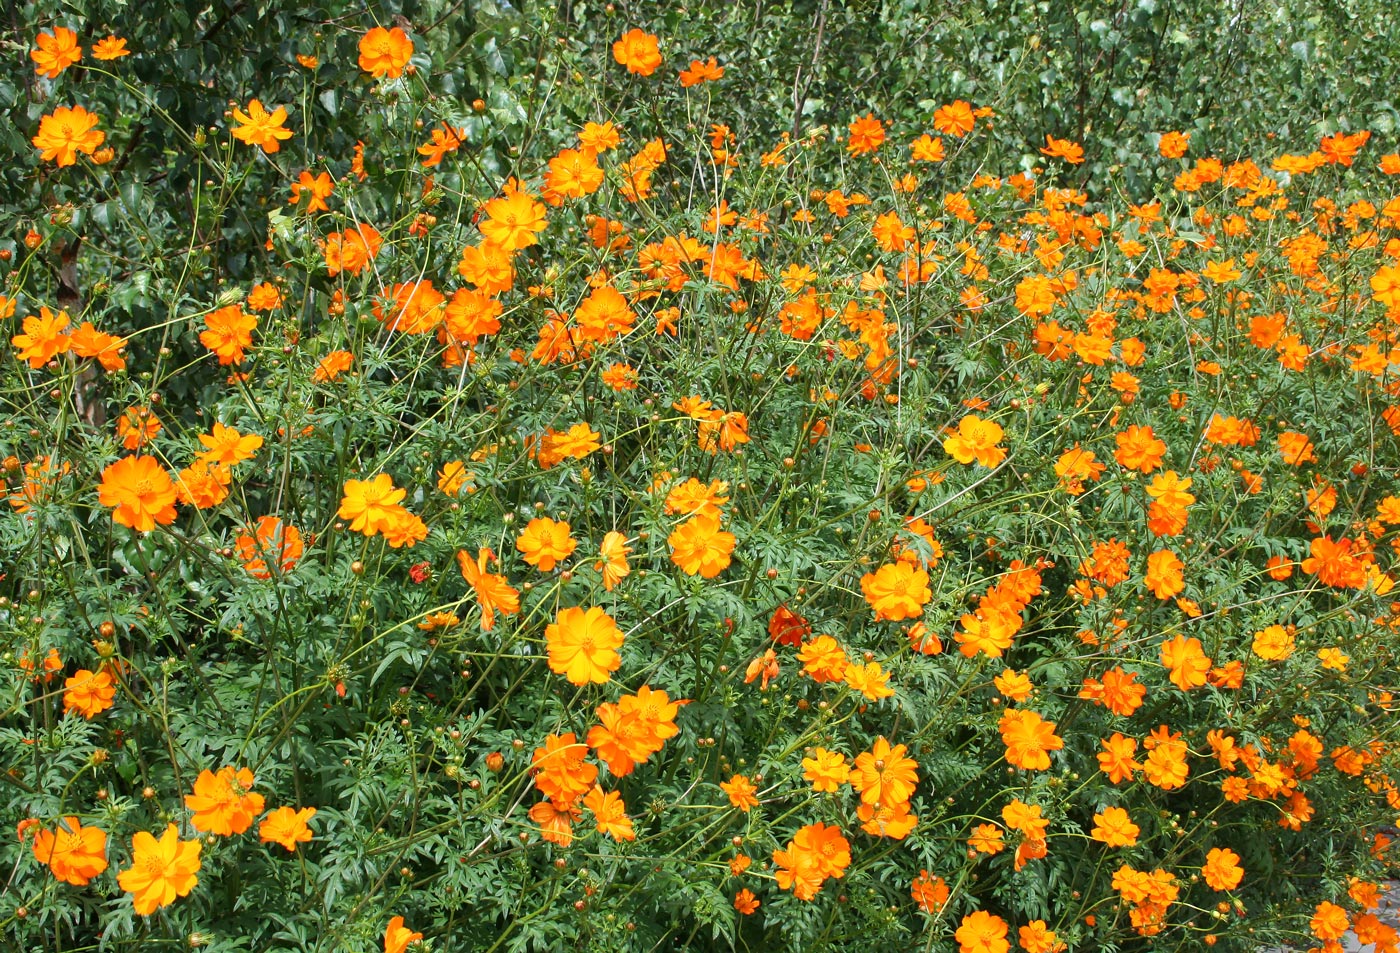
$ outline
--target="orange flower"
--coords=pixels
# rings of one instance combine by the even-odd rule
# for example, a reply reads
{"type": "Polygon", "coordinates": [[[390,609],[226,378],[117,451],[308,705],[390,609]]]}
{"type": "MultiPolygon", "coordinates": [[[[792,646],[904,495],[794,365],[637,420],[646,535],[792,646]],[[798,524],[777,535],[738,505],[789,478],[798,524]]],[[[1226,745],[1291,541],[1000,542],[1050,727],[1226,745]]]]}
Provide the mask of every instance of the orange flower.
{"type": "Polygon", "coordinates": [[[549,799],[559,805],[571,806],[594,785],[599,769],[585,760],[589,747],[579,741],[573,731],[561,735],[547,734],[543,747],[534,749],[531,765],[535,786],[549,799]]]}
{"type": "Polygon", "coordinates": [[[609,531],[604,537],[600,547],[600,561],[594,564],[594,569],[602,574],[602,580],[606,591],[610,591],[624,579],[630,572],[626,557],[631,552],[624,534],[616,531],[609,531]]]}
{"type": "Polygon", "coordinates": [[[383,78],[398,79],[408,64],[415,48],[403,29],[396,27],[389,29],[374,26],[360,39],[358,47],[358,64],[361,69],[377,79],[383,78]]]}
{"type": "Polygon", "coordinates": [[[1326,941],[1332,941],[1341,940],[1350,924],[1345,910],[1339,906],[1324,900],[1316,906],[1314,915],[1310,921],[1310,929],[1317,938],[1326,941]]]}
{"type": "Polygon", "coordinates": [[[19,349],[16,355],[17,359],[27,361],[32,369],[39,369],[57,355],[70,350],[71,335],[63,333],[70,320],[68,313],[61,309],[56,315],[47,307],[41,307],[39,316],[30,315],[24,318],[22,325],[24,333],[13,337],[10,343],[19,349]]]}
{"type": "Polygon", "coordinates": [[[1235,890],[1243,879],[1244,871],[1239,865],[1240,856],[1233,851],[1225,848],[1212,848],[1208,853],[1205,865],[1202,868],[1202,875],[1206,882],[1213,890],[1222,891],[1235,890]]]}
{"type": "Polygon", "coordinates": [[[1135,469],[1145,474],[1150,473],[1161,465],[1166,449],[1165,443],[1156,437],[1151,426],[1142,426],[1132,425],[1125,431],[1117,435],[1117,448],[1114,454],[1115,460],[1127,469],[1135,469]]]}
{"type": "Polygon", "coordinates": [[[1021,946],[1026,953],[1059,953],[1067,949],[1067,944],[1059,940],[1055,931],[1049,929],[1045,921],[1037,919],[1020,928],[1018,932],[1018,936],[1021,946]]]}
{"type": "Polygon", "coordinates": [[[625,814],[625,805],[619,792],[604,792],[596,783],[583,799],[583,806],[593,813],[597,831],[608,835],[618,842],[635,840],[635,832],[632,820],[625,814]]]}
{"type": "Polygon", "coordinates": [[[114,35],[109,36],[95,43],[92,48],[92,53],[95,59],[109,61],[130,55],[130,51],[127,47],[127,39],[119,38],[114,35]]]}
{"type": "Polygon", "coordinates": [[[1301,567],[1304,572],[1315,575],[1325,585],[1341,588],[1360,588],[1365,585],[1366,576],[1363,564],[1353,554],[1353,540],[1342,538],[1334,543],[1328,535],[1310,540],[1310,555],[1302,561],[1301,567]]]}
{"type": "Polygon", "coordinates": [[[425,279],[409,283],[397,283],[387,288],[384,295],[376,299],[372,307],[375,317],[391,330],[407,334],[424,334],[433,331],[444,319],[446,297],[434,288],[431,281],[425,279]]]}
{"type": "Polygon", "coordinates": [[[892,696],[896,693],[887,684],[890,673],[884,670],[878,662],[872,661],[866,663],[851,662],[847,666],[843,675],[843,679],[847,685],[870,701],[878,701],[892,696]]]}
{"type": "Polygon", "coordinates": [[[1011,668],[1007,668],[993,679],[994,686],[1001,695],[1013,702],[1022,702],[1031,696],[1034,690],[1034,686],[1027,673],[1020,673],[1011,668]]]}
{"type": "Polygon", "coordinates": [[[1141,829],[1132,822],[1127,811],[1120,807],[1109,807],[1094,815],[1095,826],[1090,835],[1093,840],[1099,841],[1110,847],[1130,847],[1136,844],[1141,829]]]}
{"type": "Polygon", "coordinates": [[[847,149],[852,155],[861,155],[876,151],[885,140],[886,136],[884,124],[870,112],[864,117],[858,118],[849,123],[847,149]]]}
{"type": "Polygon", "coordinates": [[[744,888],[735,895],[733,903],[734,908],[743,915],[750,915],[757,911],[761,904],[751,890],[744,888]]]}
{"type": "Polygon", "coordinates": [[[239,125],[231,131],[235,138],[248,144],[258,146],[267,154],[276,153],[280,148],[280,141],[292,138],[294,133],[282,125],[288,117],[288,111],[283,107],[278,107],[270,114],[258,99],[251,99],[248,104],[246,113],[235,107],[232,111],[232,117],[239,125]]]}
{"type": "Polygon", "coordinates": [[[1285,463],[1291,465],[1298,466],[1306,462],[1316,462],[1318,458],[1315,453],[1315,448],[1311,440],[1305,434],[1289,431],[1278,434],[1277,440],[1280,453],[1285,463]]]}
{"type": "Polygon", "coordinates": [[[99,713],[112,707],[115,695],[115,686],[111,673],[104,668],[97,673],[84,669],[78,671],[72,676],[65,680],[64,703],[64,713],[77,712],[89,720],[99,713]]]}
{"type": "Polygon", "coordinates": [[[105,854],[107,835],[103,830],[93,827],[83,827],[78,817],[65,816],[52,831],[46,827],[35,833],[31,851],[37,861],[48,866],[58,880],[76,886],[85,886],[109,866],[105,854]]]}
{"type": "Polygon", "coordinates": [[[545,206],[523,191],[508,188],[505,195],[491,199],[482,206],[482,216],[478,227],[485,239],[506,252],[511,252],[537,244],[536,235],[547,227],[545,206]]]}
{"type": "Polygon", "coordinates": [[[220,365],[240,363],[244,360],[244,348],[251,347],[252,341],[251,333],[258,325],[258,317],[245,313],[239,305],[235,304],[219,308],[205,316],[206,331],[201,332],[199,341],[218,356],[220,365]]]}
{"type": "Polygon", "coordinates": [[[344,484],[344,495],[337,513],[339,518],[351,520],[350,530],[372,536],[386,528],[403,508],[398,504],[407,494],[406,490],[395,487],[391,476],[387,474],[379,474],[369,481],[347,480],[344,484]]]}
{"type": "Polygon", "coordinates": [[[1021,616],[1010,608],[1002,606],[984,606],[975,613],[964,614],[960,620],[962,628],[954,632],[954,639],[959,645],[959,651],[964,657],[971,658],[980,651],[993,658],[1000,658],[1005,650],[1010,647],[1015,636],[1022,626],[1021,616]]]}
{"type": "Polygon", "coordinates": [[[587,610],[577,607],[568,607],[559,611],[554,622],[547,626],[545,632],[549,668],[557,674],[564,675],[572,684],[605,683],[621,665],[621,659],[616,650],[622,646],[625,637],[614,621],[601,607],[592,607],[587,610]]]}
{"type": "Polygon", "coordinates": [[[888,805],[874,805],[862,803],[857,806],[857,817],[862,822],[861,829],[872,836],[901,840],[914,830],[918,822],[918,818],[911,814],[908,802],[898,802],[888,805]]]}
{"type": "Polygon", "coordinates": [[[1169,131],[1160,136],[1158,146],[1160,155],[1166,158],[1179,158],[1184,155],[1189,147],[1190,135],[1175,131],[1169,131]]]}
{"type": "Polygon", "coordinates": [[[224,836],[240,834],[247,830],[255,817],[264,807],[263,795],[250,791],[254,784],[254,777],[250,769],[246,767],[236,769],[226,765],[215,774],[206,769],[201,772],[194,784],[194,794],[184,796],[184,805],[193,812],[191,823],[198,831],[224,836]]]}
{"type": "Polygon", "coordinates": [[[1294,635],[1283,626],[1275,624],[1255,633],[1253,638],[1252,651],[1259,657],[1268,661],[1284,661],[1294,653],[1296,646],[1294,635]]]}
{"type": "Polygon", "coordinates": [[[802,674],[806,675],[818,683],[842,681],[848,664],[847,658],[840,644],[832,636],[821,635],[804,644],[798,653],[798,660],[804,663],[802,674]]]}
{"type": "Polygon", "coordinates": [[[792,890],[798,900],[811,900],[821,888],[826,879],[842,878],[851,861],[849,843],[837,827],[818,822],[799,829],[785,850],[775,850],[772,856],[777,868],[774,875],[781,890],[792,890]]]}
{"type": "Polygon", "coordinates": [[[425,523],[416,515],[411,513],[400,506],[391,512],[388,522],[381,531],[390,548],[412,547],[427,537],[429,530],[425,523]]]}
{"type": "Polygon", "coordinates": [[[1101,771],[1108,775],[1111,783],[1118,784],[1125,780],[1131,780],[1135,772],[1142,767],[1133,757],[1137,749],[1137,741],[1116,732],[1110,738],[1100,740],[1104,750],[1096,755],[1101,771]]]}
{"type": "Polygon", "coordinates": [[[80,358],[96,358],[106,371],[116,371],[124,369],[126,365],[124,357],[121,353],[126,344],[126,339],[97,330],[90,322],[84,321],[71,336],[70,341],[72,352],[80,358]]]}
{"type": "Polygon", "coordinates": [[[1085,678],[1079,697],[1091,700],[1097,704],[1102,704],[1117,715],[1128,717],[1139,708],[1146,693],[1146,687],[1135,683],[1138,673],[1125,671],[1120,665],[1105,673],[1101,682],[1092,678],[1085,678]]]}
{"type": "Polygon", "coordinates": [[[405,953],[409,944],[423,939],[423,933],[410,930],[404,926],[404,917],[395,915],[389,922],[384,933],[384,953],[405,953]]]}
{"type": "Polygon", "coordinates": [[[1369,283],[1373,294],[1372,298],[1389,309],[1400,308],[1400,266],[1381,266],[1376,274],[1371,277],[1369,283]]]}
{"type": "Polygon", "coordinates": [[[564,149],[549,162],[545,180],[544,198],[549,204],[559,206],[565,198],[579,199],[592,194],[600,188],[604,180],[604,171],[598,166],[596,154],[588,150],[564,149]]]}
{"type": "Polygon", "coordinates": [[[651,755],[661,750],[666,741],[680,732],[674,721],[681,705],[689,703],[684,700],[671,701],[666,692],[643,686],[636,695],[624,695],[615,703],[604,703],[596,709],[601,724],[590,729],[587,739],[589,745],[608,765],[610,771],[619,777],[628,775],[635,765],[646,762],[651,755]]]}
{"type": "Polygon", "coordinates": [[[290,186],[292,204],[299,204],[303,197],[309,197],[304,211],[309,215],[318,211],[329,211],[329,207],[325,201],[334,191],[334,183],[328,172],[323,171],[313,178],[309,170],[303,170],[300,174],[299,180],[290,186]]]}
{"type": "Polygon", "coordinates": [[[1184,691],[1205,685],[1207,673],[1211,666],[1211,660],[1204,655],[1200,641],[1195,638],[1188,639],[1178,634],[1172,640],[1161,643],[1161,659],[1163,666],[1169,670],[1171,681],[1184,691]]]}
{"type": "Polygon", "coordinates": [[[190,505],[202,510],[219,506],[227,497],[232,475],[227,467],[198,460],[176,473],[175,484],[177,498],[183,505],[190,505]]]}
{"type": "Polygon", "coordinates": [[[1055,723],[1046,721],[1037,713],[1028,709],[1008,709],[1001,717],[999,724],[1003,742],[1007,747],[1006,760],[1013,766],[1027,770],[1047,770],[1051,766],[1048,752],[1063,749],[1063,740],[1054,733],[1055,723]]]}
{"type": "Polygon", "coordinates": [[[730,485],[725,481],[713,480],[707,485],[692,477],[670,490],[664,502],[664,511],[666,515],[679,514],[685,517],[700,515],[719,519],[722,515],[722,509],[729,501],[727,494],[730,485]]]}
{"type": "Polygon", "coordinates": [[[135,912],[144,916],[170,904],[178,897],[188,895],[197,884],[202,842],[197,839],[182,842],[179,838],[177,825],[171,823],[158,842],[152,834],[144,831],[136,833],[133,839],[133,866],[120,872],[117,879],[121,888],[132,894],[135,912]]]}
{"type": "Polygon", "coordinates": [[[1004,836],[1000,827],[994,824],[980,824],[973,827],[972,835],[967,842],[969,847],[973,852],[994,855],[1005,849],[1004,836]]]}
{"type": "Polygon", "coordinates": [[[1152,733],[1143,745],[1150,751],[1142,767],[1145,778],[1150,783],[1164,790],[1173,790],[1183,786],[1189,774],[1189,766],[1187,762],[1188,750],[1179,733],[1173,733],[1164,725],[1152,733]]]}
{"type": "Polygon", "coordinates": [[[916,761],[905,756],[907,749],[903,744],[892,746],[880,735],[870,750],[857,756],[848,778],[852,788],[860,794],[863,803],[875,805],[888,805],[909,801],[919,781],[916,761]]]}
{"type": "Polygon", "coordinates": [[[494,625],[494,613],[498,610],[509,615],[519,612],[519,591],[509,586],[505,576],[487,573],[486,568],[488,559],[494,559],[494,555],[489,548],[481,547],[475,561],[464,550],[459,550],[456,556],[462,576],[472,588],[477,598],[481,613],[481,623],[483,631],[490,631],[494,625]]]}
{"type": "Polygon", "coordinates": [[[874,612],[876,621],[886,620],[897,621],[919,617],[923,611],[923,606],[932,599],[928,574],[916,565],[901,560],[881,567],[874,573],[865,573],[861,580],[862,593],[874,612]]]}
{"type": "Polygon", "coordinates": [[[320,383],[327,383],[335,380],[338,376],[351,368],[353,364],[353,353],[342,350],[337,350],[328,353],[319,361],[312,375],[314,381],[320,383]]]}
{"type": "Polygon", "coordinates": [[[313,838],[313,833],[307,823],[317,812],[317,808],[309,807],[298,810],[287,806],[282,806],[269,813],[260,823],[258,831],[261,843],[278,843],[289,852],[295,852],[297,843],[309,843],[313,838]]]}
{"type": "Polygon", "coordinates": [[[719,530],[719,519],[703,516],[695,516],[678,526],[668,537],[672,562],[688,575],[700,574],[705,579],[713,578],[730,565],[732,552],[736,544],[736,538],[733,534],[719,530]]]}
{"type": "Polygon", "coordinates": [[[939,913],[949,898],[950,892],[944,878],[932,875],[927,869],[921,869],[920,874],[914,880],[911,886],[911,896],[920,909],[927,913],[934,914],[939,913]]]}
{"type": "Polygon", "coordinates": [[[737,774],[732,776],[728,782],[722,782],[718,785],[728,797],[730,805],[747,814],[751,809],[759,804],[757,797],[757,789],[746,775],[737,774]]]}
{"type": "Polygon", "coordinates": [[[526,562],[544,572],[552,571],[557,563],[568,558],[577,547],[577,541],[570,536],[570,524],[566,521],[556,521],[547,517],[537,517],[530,521],[516,542],[516,549],[521,553],[526,562]]]}
{"type": "Polygon", "coordinates": [[[1010,942],[1006,939],[1009,925],[1001,918],[980,910],[964,916],[959,927],[954,935],[959,944],[959,953],[1006,953],[1010,948],[1010,942]]]}
{"type": "Polygon", "coordinates": [[[430,129],[430,142],[418,147],[417,153],[425,157],[421,163],[422,167],[428,168],[440,165],[447,154],[456,152],[464,142],[467,135],[467,128],[454,128],[444,121],[443,127],[430,129]]]}
{"type": "Polygon", "coordinates": [[[680,85],[684,88],[688,88],[709,81],[716,81],[724,77],[725,68],[718,66],[716,57],[710,56],[707,62],[696,59],[691,61],[688,69],[682,70],[679,74],[680,85]]]}
{"type": "Polygon", "coordinates": [[[995,467],[1003,461],[1007,453],[1005,449],[995,445],[1003,438],[1003,429],[994,421],[985,421],[974,415],[968,415],[959,421],[957,432],[945,438],[943,444],[944,450],[959,463],[966,465],[976,463],[989,468],[995,467]]]}
{"type": "Polygon", "coordinates": [[[258,519],[253,529],[239,534],[235,541],[238,558],[243,561],[244,569],[258,579],[270,579],[272,573],[268,560],[277,567],[277,573],[286,573],[292,569],[303,554],[304,546],[301,533],[295,527],[286,525],[277,516],[265,515],[258,519]]]}
{"type": "Polygon", "coordinates": [[[1084,483],[1098,480],[1106,468],[1105,464],[1096,461],[1094,452],[1082,450],[1077,442],[1073,448],[1061,454],[1054,466],[1055,472],[1066,492],[1072,495],[1082,494],[1085,490],[1084,483]]]}
{"type": "Polygon", "coordinates": [[[77,33],[64,27],[56,27],[53,33],[40,33],[36,38],[36,49],[31,50],[30,57],[36,64],[36,73],[50,79],[57,78],[67,67],[76,63],[81,59],[82,48],[77,42],[77,33]]]}
{"type": "Polygon", "coordinates": [[[1160,550],[1149,555],[1147,561],[1147,570],[1144,581],[1145,586],[1158,599],[1169,599],[1184,591],[1184,582],[1182,572],[1185,564],[1172,550],[1160,550]]]}
{"type": "Polygon", "coordinates": [[[104,469],[97,495],[102,506],[114,507],[113,521],[141,532],[150,532],[156,524],[167,525],[175,520],[176,489],[168,474],[153,457],[131,456],[119,459],[104,469]]]}
{"type": "Polygon", "coordinates": [[[658,37],[635,28],[630,30],[612,45],[612,50],[615,61],[626,68],[629,73],[645,76],[649,76],[663,63],[659,48],[658,37]]]}
{"type": "Polygon", "coordinates": [[[484,337],[496,334],[502,328],[499,319],[502,312],[502,305],[483,290],[457,289],[445,306],[444,315],[445,330],[454,343],[474,346],[484,337]]]}
{"type": "Polygon", "coordinates": [[[213,464],[232,465],[252,458],[265,441],[261,436],[254,434],[244,435],[235,429],[215,422],[210,435],[199,434],[197,439],[206,449],[197,456],[198,460],[213,464]]]}
{"type": "Polygon", "coordinates": [[[941,106],[935,111],[932,119],[935,129],[940,133],[960,138],[971,132],[975,123],[975,114],[969,103],[959,100],[952,103],[941,106]]]}
{"type": "Polygon", "coordinates": [[[348,229],[343,232],[332,232],[327,235],[324,251],[328,273],[332,278],[342,271],[358,275],[377,255],[382,246],[382,237],[375,228],[362,222],[354,229],[348,229]]]}
{"type": "Polygon", "coordinates": [[[1369,139],[1371,134],[1369,130],[1362,130],[1353,134],[1338,133],[1322,138],[1319,145],[1319,151],[1328,164],[1339,164],[1350,168],[1356,155],[1369,139]]]}
{"type": "Polygon", "coordinates": [[[1061,158],[1071,164],[1080,164],[1084,162],[1084,154],[1082,146],[1067,139],[1055,139],[1047,134],[1045,147],[1039,150],[1041,154],[1051,157],[1061,158]]]}
{"type": "Polygon", "coordinates": [[[510,253],[487,239],[478,244],[465,247],[457,267],[458,274],[475,286],[480,293],[488,295],[500,294],[511,289],[514,285],[515,276],[510,253]]]}
{"type": "Polygon", "coordinates": [[[850,768],[843,754],[818,747],[813,750],[811,757],[802,759],[803,778],[813,785],[813,790],[819,792],[834,792],[850,778],[850,768]]]}
{"type": "Polygon", "coordinates": [[[911,143],[911,157],[914,161],[936,163],[944,161],[946,153],[941,139],[924,134],[918,139],[911,143]]]}
{"type": "Polygon", "coordinates": [[[586,122],[579,135],[580,146],[600,154],[616,148],[620,143],[619,129],[609,120],[602,123],[586,122]]]}

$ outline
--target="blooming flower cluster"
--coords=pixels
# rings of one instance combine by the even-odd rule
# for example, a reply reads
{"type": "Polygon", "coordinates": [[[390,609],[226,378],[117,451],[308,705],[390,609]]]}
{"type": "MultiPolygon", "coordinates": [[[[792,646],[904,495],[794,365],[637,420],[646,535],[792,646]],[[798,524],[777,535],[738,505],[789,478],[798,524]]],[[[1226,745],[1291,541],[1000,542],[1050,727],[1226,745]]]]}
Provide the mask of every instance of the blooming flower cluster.
{"type": "MultiPolygon", "coordinates": [[[[184,130],[190,150],[165,176],[190,192],[190,222],[158,223],[185,258],[174,275],[112,211],[151,184],[122,64],[127,43],[50,27],[33,42],[36,88],[89,102],[35,112],[31,161],[57,197],[18,250],[0,244],[5,338],[0,588],[9,682],[0,740],[21,844],[13,883],[34,910],[12,923],[31,947],[70,946],[67,928],[96,944],[202,943],[207,928],[271,949],[316,917],[330,944],[406,953],[422,942],[515,946],[698,942],[908,945],[973,953],[1252,943],[1267,930],[1397,948],[1396,932],[1374,913],[1400,801],[1394,587],[1400,550],[1400,162],[1363,131],[1328,134],[1299,153],[1225,162],[1206,153],[1207,136],[1166,129],[1140,145],[1159,174],[1132,196],[1089,177],[1094,148],[1040,129],[1015,158],[994,154],[995,110],[954,97],[912,124],[864,107],[842,127],[759,134],[724,113],[726,93],[759,78],[735,60],[611,19],[607,44],[546,44],[568,119],[519,137],[509,90],[458,102],[466,73],[438,87],[443,31],[333,23],[285,57],[295,88],[269,70],[227,102],[224,124],[184,130]],[[617,88],[597,101],[569,90],[586,66],[617,88]]],[[[552,80],[529,108],[554,109],[552,80]]]]}

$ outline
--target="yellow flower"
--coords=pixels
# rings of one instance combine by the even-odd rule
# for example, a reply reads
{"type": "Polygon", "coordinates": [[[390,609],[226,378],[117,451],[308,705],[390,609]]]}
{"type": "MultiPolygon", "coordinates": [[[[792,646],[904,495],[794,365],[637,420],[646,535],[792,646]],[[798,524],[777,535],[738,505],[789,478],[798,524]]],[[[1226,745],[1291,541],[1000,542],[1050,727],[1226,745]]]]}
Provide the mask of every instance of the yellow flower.
{"type": "Polygon", "coordinates": [[[140,831],[133,837],[133,867],[119,872],[117,880],[121,888],[131,893],[136,913],[145,916],[171,903],[178,897],[188,895],[197,884],[202,844],[199,840],[183,841],[179,839],[177,826],[171,823],[159,841],[149,832],[140,831]]]}
{"type": "Polygon", "coordinates": [[[515,544],[527,563],[537,567],[542,572],[551,572],[557,563],[568,558],[575,550],[578,542],[570,536],[570,524],[566,521],[556,521],[547,517],[537,517],[529,522],[515,544]]]}
{"type": "Polygon", "coordinates": [[[683,523],[668,536],[668,544],[672,547],[671,560],[688,575],[700,574],[703,578],[713,578],[729,566],[736,539],[732,533],[720,531],[718,518],[697,515],[683,523]]]}
{"type": "Polygon", "coordinates": [[[282,125],[288,117],[287,109],[280,107],[270,114],[258,99],[251,99],[248,105],[246,113],[236,107],[232,111],[232,116],[240,125],[232,130],[234,137],[250,145],[260,146],[266,153],[274,153],[280,150],[280,141],[292,138],[294,133],[282,125]]]}
{"type": "Polygon", "coordinates": [[[624,637],[614,620],[599,607],[588,608],[569,607],[560,610],[555,621],[546,627],[545,634],[548,652],[548,663],[552,672],[564,675],[574,685],[607,682],[611,673],[620,667],[622,661],[616,650],[623,644],[624,637]]]}
{"type": "Polygon", "coordinates": [[[394,487],[392,479],[388,474],[379,474],[369,481],[347,480],[344,485],[344,496],[337,514],[340,518],[351,520],[350,529],[371,536],[381,531],[396,519],[402,507],[397,504],[406,496],[406,490],[394,487]]]}
{"type": "Polygon", "coordinates": [[[306,843],[312,841],[313,833],[307,823],[317,812],[317,808],[309,807],[297,810],[287,806],[282,806],[270,812],[261,822],[258,831],[261,843],[278,843],[290,852],[294,852],[298,843],[306,843]]]}
{"type": "Polygon", "coordinates": [[[483,217],[478,227],[486,239],[504,251],[510,252],[537,244],[536,233],[543,231],[547,224],[544,206],[523,191],[509,190],[506,195],[492,199],[482,206],[483,217]]]}
{"type": "Polygon", "coordinates": [[[264,442],[261,436],[254,434],[244,435],[235,429],[216,422],[209,436],[202,434],[197,437],[206,450],[198,455],[199,460],[213,464],[232,465],[252,458],[264,442]]]}
{"type": "Polygon", "coordinates": [[[995,445],[1002,439],[1003,429],[993,421],[985,421],[974,415],[967,415],[959,423],[957,432],[945,438],[943,442],[944,449],[960,464],[968,465],[975,462],[989,468],[997,466],[1005,458],[1007,451],[995,445]]]}

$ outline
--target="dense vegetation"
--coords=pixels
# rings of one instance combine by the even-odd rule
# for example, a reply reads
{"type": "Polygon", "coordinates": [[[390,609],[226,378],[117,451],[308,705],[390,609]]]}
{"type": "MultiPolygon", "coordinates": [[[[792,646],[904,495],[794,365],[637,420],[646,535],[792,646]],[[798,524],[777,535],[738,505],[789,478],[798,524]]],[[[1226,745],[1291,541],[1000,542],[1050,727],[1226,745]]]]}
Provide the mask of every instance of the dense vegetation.
{"type": "Polygon", "coordinates": [[[1146,0],[1082,15],[1060,4],[760,3],[513,5],[488,0],[375,9],[189,3],[143,18],[118,3],[13,8],[0,197],[12,227],[0,240],[0,452],[8,504],[0,515],[0,795],[17,837],[1,844],[0,936],[21,949],[414,950],[849,949],[854,943],[944,951],[1336,948],[1344,932],[1393,951],[1397,935],[1374,914],[1397,811],[1395,583],[1400,497],[1400,152],[1387,88],[1397,17],[1387,3],[1290,3],[1268,10],[1146,0]]]}

